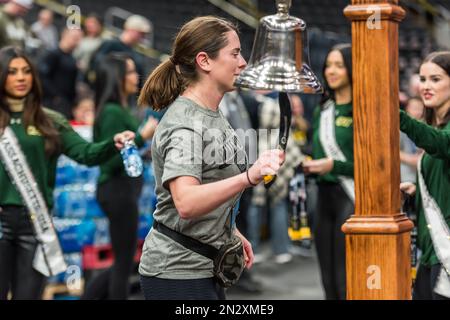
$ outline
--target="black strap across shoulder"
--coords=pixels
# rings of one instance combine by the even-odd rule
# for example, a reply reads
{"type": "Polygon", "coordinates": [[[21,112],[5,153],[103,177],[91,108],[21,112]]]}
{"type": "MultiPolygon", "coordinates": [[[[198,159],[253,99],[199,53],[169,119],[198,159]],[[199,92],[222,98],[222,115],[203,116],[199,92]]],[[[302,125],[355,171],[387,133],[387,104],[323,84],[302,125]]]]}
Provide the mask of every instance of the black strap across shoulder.
{"type": "Polygon", "coordinates": [[[219,252],[219,250],[212,246],[201,242],[195,239],[178,232],[154,220],[153,226],[156,230],[182,245],[188,249],[189,249],[214,261],[219,252]]]}

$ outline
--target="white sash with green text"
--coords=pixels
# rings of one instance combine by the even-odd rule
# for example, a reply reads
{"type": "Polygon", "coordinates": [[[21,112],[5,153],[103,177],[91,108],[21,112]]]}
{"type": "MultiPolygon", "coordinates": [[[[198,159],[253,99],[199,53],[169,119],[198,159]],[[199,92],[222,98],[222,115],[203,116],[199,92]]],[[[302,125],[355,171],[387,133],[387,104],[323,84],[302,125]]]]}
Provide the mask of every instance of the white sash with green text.
{"type": "Polygon", "coordinates": [[[3,133],[0,137],[0,158],[12,182],[20,194],[29,212],[38,244],[33,262],[33,268],[46,276],[51,276],[65,271],[67,268],[52,220],[45,202],[18,142],[14,133],[10,127],[6,127],[3,133]]]}
{"type": "Polygon", "coordinates": [[[449,227],[444,218],[441,211],[434,198],[430,195],[425,183],[421,170],[421,165],[423,157],[421,157],[418,164],[418,182],[420,187],[423,209],[433,244],[434,249],[439,260],[442,265],[441,271],[437,280],[434,291],[439,294],[446,297],[450,297],[450,232],[449,227]]]}
{"type": "MultiPolygon", "coordinates": [[[[320,126],[319,135],[320,141],[326,156],[334,160],[346,162],[346,158],[342,151],[337,143],[335,133],[335,106],[333,100],[328,100],[324,105],[320,118],[320,126]]],[[[344,190],[353,203],[355,199],[354,180],[352,178],[340,175],[339,174],[338,178],[344,190]]]]}

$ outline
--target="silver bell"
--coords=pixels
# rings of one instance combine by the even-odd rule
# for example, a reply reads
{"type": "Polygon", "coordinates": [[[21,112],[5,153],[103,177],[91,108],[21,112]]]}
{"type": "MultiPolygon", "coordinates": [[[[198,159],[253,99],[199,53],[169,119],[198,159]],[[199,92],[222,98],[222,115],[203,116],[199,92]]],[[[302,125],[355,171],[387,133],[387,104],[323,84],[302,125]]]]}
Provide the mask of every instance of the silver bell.
{"type": "Polygon", "coordinates": [[[251,55],[248,65],[236,80],[235,86],[255,90],[266,90],[288,92],[299,92],[315,94],[322,93],[323,88],[318,79],[309,66],[309,54],[306,24],[303,20],[289,15],[289,9],[291,5],[291,0],[276,0],[278,12],[274,15],[262,17],[256,33],[251,55]]]}

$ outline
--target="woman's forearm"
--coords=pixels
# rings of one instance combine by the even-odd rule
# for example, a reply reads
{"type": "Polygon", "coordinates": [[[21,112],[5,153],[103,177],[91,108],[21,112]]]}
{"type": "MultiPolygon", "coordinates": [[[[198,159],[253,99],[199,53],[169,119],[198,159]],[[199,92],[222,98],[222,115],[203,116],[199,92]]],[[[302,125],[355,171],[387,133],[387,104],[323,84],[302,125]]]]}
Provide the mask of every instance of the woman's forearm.
{"type": "Polygon", "coordinates": [[[180,216],[184,219],[189,219],[202,216],[212,211],[246,188],[250,185],[246,176],[246,172],[223,180],[206,184],[198,184],[198,182],[195,178],[189,177],[180,177],[171,182],[170,183],[170,189],[176,207],[180,216]]]}
{"type": "Polygon", "coordinates": [[[450,159],[450,131],[439,130],[416,120],[408,116],[404,111],[400,111],[400,129],[407,134],[410,139],[419,147],[423,149],[432,156],[444,159],[450,159]]]}
{"type": "Polygon", "coordinates": [[[418,161],[420,157],[420,155],[419,153],[411,154],[401,151],[400,152],[400,160],[401,162],[410,166],[414,168],[418,167],[417,166],[418,161]]]}

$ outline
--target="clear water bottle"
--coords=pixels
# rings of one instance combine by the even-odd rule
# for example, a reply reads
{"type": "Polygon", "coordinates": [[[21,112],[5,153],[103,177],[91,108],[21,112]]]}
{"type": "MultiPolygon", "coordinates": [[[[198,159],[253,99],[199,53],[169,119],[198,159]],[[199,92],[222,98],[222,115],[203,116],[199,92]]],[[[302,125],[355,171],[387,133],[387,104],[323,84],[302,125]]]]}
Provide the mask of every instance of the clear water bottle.
{"type": "Polygon", "coordinates": [[[121,151],[124,167],[127,174],[131,177],[137,177],[141,175],[143,171],[143,163],[136,145],[133,140],[129,140],[125,142],[124,148],[121,151]]]}

